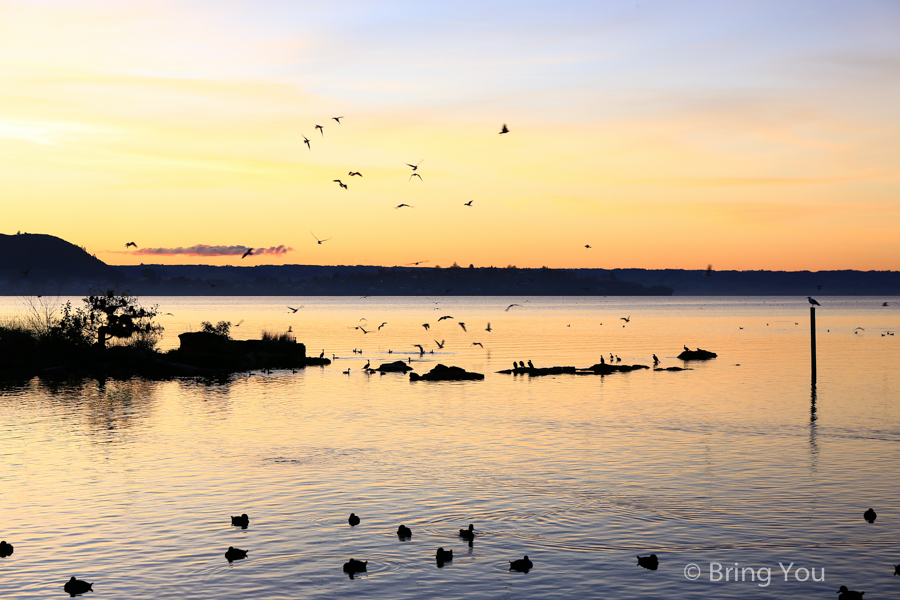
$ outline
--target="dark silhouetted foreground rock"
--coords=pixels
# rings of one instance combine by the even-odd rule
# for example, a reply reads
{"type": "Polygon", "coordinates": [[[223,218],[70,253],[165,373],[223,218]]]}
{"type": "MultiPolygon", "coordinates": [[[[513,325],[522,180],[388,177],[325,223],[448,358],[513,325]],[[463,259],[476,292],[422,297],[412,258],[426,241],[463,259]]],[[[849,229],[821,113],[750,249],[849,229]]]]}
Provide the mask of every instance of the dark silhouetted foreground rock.
{"type": "Polygon", "coordinates": [[[685,368],[674,366],[670,367],[664,368],[654,368],[654,371],[665,371],[676,372],[688,370],[693,370],[689,368],[685,368]]]}
{"type": "Polygon", "coordinates": [[[442,364],[438,364],[428,373],[420,376],[415,373],[410,373],[410,381],[416,381],[420,380],[431,381],[453,381],[476,380],[484,380],[484,374],[468,372],[459,367],[452,366],[448,367],[442,364]]]}
{"type": "Polygon", "coordinates": [[[376,370],[380,372],[389,373],[394,372],[405,373],[414,369],[406,363],[402,361],[396,361],[391,363],[384,363],[379,367],[376,370]]]}
{"type": "Polygon", "coordinates": [[[649,367],[644,365],[623,365],[599,363],[585,369],[580,369],[573,366],[558,366],[542,368],[523,368],[509,369],[498,371],[498,373],[504,374],[539,376],[567,374],[580,375],[605,375],[618,372],[626,372],[643,369],[649,369],[649,367]]]}
{"type": "Polygon", "coordinates": [[[649,367],[645,365],[641,365],[637,364],[633,365],[625,365],[600,363],[591,366],[588,370],[601,375],[609,374],[617,372],[629,372],[634,370],[649,369],[649,367]]]}
{"type": "Polygon", "coordinates": [[[697,350],[685,350],[678,355],[678,359],[687,361],[690,360],[707,360],[718,357],[716,353],[697,348],[697,350]]]}

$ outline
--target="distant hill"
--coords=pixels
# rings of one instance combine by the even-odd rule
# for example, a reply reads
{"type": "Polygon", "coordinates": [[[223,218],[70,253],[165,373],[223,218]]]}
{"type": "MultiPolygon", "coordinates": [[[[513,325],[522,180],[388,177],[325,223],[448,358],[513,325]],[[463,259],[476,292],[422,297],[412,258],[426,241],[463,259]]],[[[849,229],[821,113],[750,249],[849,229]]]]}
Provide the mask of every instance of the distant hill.
{"type": "Polygon", "coordinates": [[[84,249],[52,235],[27,233],[12,235],[0,234],[0,292],[4,295],[15,295],[41,293],[52,294],[81,294],[92,288],[98,289],[104,286],[114,284],[124,279],[124,274],[87,253],[84,249]]]}

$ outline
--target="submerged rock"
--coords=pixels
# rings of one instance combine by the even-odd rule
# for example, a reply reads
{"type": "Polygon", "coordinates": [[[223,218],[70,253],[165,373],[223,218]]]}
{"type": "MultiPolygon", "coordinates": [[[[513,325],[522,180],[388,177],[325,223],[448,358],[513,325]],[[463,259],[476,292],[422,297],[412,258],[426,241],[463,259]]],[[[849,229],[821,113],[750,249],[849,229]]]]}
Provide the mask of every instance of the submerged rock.
{"type": "Polygon", "coordinates": [[[484,375],[479,373],[469,372],[459,367],[451,366],[449,367],[442,364],[438,364],[428,373],[421,376],[415,373],[410,373],[410,381],[416,381],[420,380],[431,381],[453,381],[476,380],[484,380],[484,375]]]}
{"type": "Polygon", "coordinates": [[[397,361],[390,363],[384,363],[379,367],[375,370],[384,373],[396,372],[405,373],[413,370],[413,368],[405,362],[401,361],[397,361]]]}
{"type": "Polygon", "coordinates": [[[707,360],[718,357],[716,353],[698,348],[695,350],[690,350],[686,349],[677,356],[678,359],[686,361],[691,360],[707,360]]]}

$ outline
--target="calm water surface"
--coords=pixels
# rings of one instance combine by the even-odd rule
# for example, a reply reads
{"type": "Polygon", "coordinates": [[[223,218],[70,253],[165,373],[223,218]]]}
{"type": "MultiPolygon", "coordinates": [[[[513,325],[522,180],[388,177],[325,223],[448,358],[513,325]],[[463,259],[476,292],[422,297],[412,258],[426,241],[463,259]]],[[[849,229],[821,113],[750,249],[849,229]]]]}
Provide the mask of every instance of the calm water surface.
{"type": "MultiPolygon", "coordinates": [[[[899,337],[880,334],[900,330],[900,298],[825,298],[818,312],[819,376],[814,389],[809,378],[809,309],[804,299],[766,298],[158,298],[167,335],[161,346],[175,347],[178,333],[198,329],[201,320],[243,322],[232,330],[236,338],[257,337],[261,330],[293,331],[311,352],[340,356],[330,367],[238,375],[228,381],[25,382],[0,389],[0,537],[14,544],[15,554],[0,560],[0,597],[65,597],[61,586],[71,575],[94,582],[97,598],[649,598],[834,598],[840,584],[864,591],[870,599],[900,597],[892,565],[900,562],[900,414],[899,337]],[[717,351],[720,357],[682,372],[637,371],[602,377],[515,377],[493,373],[520,359],[540,366],[593,364],[612,353],[626,362],[650,365],[653,352],[669,367],[684,345],[717,351]],[[400,359],[425,372],[439,361],[487,373],[482,382],[412,383],[402,375],[366,376],[360,367],[400,359]],[[710,563],[772,571],[770,581],[710,581],[710,563]],[[369,561],[369,572],[350,580],[340,569],[350,557],[369,561]],[[528,574],[508,572],[509,561],[527,554],[536,565],[528,574]],[[437,547],[453,548],[455,560],[439,569],[432,558],[437,547]],[[637,567],[635,556],[653,553],[661,560],[656,572],[637,567]],[[248,559],[228,564],[223,555],[229,545],[250,550],[248,559]],[[473,522],[479,535],[470,549],[455,533],[473,522]],[[252,518],[248,530],[231,527],[229,517],[245,512],[252,518]],[[413,530],[412,540],[399,542],[394,532],[401,522],[413,530]],[[702,568],[699,580],[689,582],[683,571],[690,562],[702,568]],[[872,525],[861,514],[871,506],[879,515],[872,525]],[[352,511],[363,521],[352,529],[345,520],[352,511]],[[429,353],[421,358],[412,344],[422,344],[429,353]],[[788,582],[779,564],[792,565],[788,582]]],[[[0,314],[22,311],[18,299],[2,298],[0,314]]]]}

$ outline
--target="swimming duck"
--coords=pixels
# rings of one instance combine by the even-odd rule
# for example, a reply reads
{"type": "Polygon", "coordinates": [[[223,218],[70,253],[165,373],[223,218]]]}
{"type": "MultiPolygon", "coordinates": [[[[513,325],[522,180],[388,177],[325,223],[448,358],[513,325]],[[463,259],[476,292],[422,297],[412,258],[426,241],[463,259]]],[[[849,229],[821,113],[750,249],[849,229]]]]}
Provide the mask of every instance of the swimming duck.
{"type": "Polygon", "coordinates": [[[348,519],[348,523],[352,526],[357,526],[360,522],[360,518],[353,513],[351,513],[348,519]]]}
{"type": "Polygon", "coordinates": [[[870,523],[874,523],[877,517],[877,515],[873,509],[869,508],[864,514],[864,519],[870,523]]]}
{"type": "Polygon", "coordinates": [[[654,553],[649,556],[643,557],[637,555],[638,565],[646,569],[651,570],[657,570],[659,562],[657,557],[654,553]]]}
{"type": "Polygon", "coordinates": [[[837,593],[840,594],[837,600],[862,600],[863,596],[865,592],[859,592],[850,590],[845,586],[842,585],[837,593]]]}
{"type": "Polygon", "coordinates": [[[247,514],[243,514],[239,516],[231,516],[231,522],[232,526],[239,526],[245,529],[249,526],[249,518],[247,514]]]}
{"type": "Polygon", "coordinates": [[[70,594],[71,597],[85,593],[89,591],[93,591],[92,586],[93,584],[82,580],[78,580],[73,576],[64,586],[64,591],[70,594]]]}
{"type": "Polygon", "coordinates": [[[0,557],[6,557],[12,554],[14,549],[13,545],[9,544],[5,541],[0,541],[0,557]]]}
{"type": "Polygon", "coordinates": [[[533,563],[526,554],[523,559],[519,559],[514,561],[510,561],[510,570],[513,570],[521,572],[527,572],[533,567],[533,563]]]}
{"type": "Polygon", "coordinates": [[[398,537],[403,538],[407,538],[411,537],[411,532],[410,528],[409,528],[404,525],[400,525],[397,531],[398,537]]]}
{"type": "Polygon", "coordinates": [[[468,529],[459,529],[459,536],[468,541],[472,541],[475,537],[474,530],[474,525],[470,523],[468,529]]]}
{"type": "Polygon", "coordinates": [[[436,552],[436,559],[438,563],[448,562],[453,560],[453,554],[452,550],[445,550],[442,548],[438,548],[436,552]]]}
{"type": "Polygon", "coordinates": [[[225,554],[226,559],[230,562],[237,560],[243,559],[247,557],[248,551],[236,548],[230,546],[225,554]]]}
{"type": "Polygon", "coordinates": [[[343,566],[343,571],[350,574],[363,572],[367,572],[367,561],[359,561],[352,558],[347,562],[343,566]]]}

